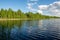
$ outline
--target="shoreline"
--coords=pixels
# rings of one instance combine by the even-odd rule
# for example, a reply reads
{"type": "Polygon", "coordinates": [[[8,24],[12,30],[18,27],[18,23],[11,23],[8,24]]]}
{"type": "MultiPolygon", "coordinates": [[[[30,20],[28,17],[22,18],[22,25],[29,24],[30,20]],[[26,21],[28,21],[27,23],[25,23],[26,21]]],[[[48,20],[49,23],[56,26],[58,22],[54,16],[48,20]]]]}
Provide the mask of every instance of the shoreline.
{"type": "Polygon", "coordinates": [[[0,20],[4,21],[2,20],[28,20],[26,19],[0,19],[0,20]]]}
{"type": "MultiPolygon", "coordinates": [[[[0,21],[5,21],[5,20],[41,20],[41,19],[29,19],[29,18],[25,18],[25,19],[19,19],[19,18],[11,18],[12,19],[4,18],[2,19],[1,17],[0,21]]],[[[47,18],[47,19],[51,19],[51,18],[47,18]]],[[[55,19],[55,18],[52,18],[52,19],[55,19]]],[[[46,19],[46,18],[45,18],[46,19]]]]}

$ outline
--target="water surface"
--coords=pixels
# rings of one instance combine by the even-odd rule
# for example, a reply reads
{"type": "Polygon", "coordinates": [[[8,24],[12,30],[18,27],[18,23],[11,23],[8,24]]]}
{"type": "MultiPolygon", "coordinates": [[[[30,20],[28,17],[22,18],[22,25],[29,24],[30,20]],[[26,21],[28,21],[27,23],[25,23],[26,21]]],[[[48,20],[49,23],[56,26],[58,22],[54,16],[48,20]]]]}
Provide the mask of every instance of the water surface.
{"type": "Polygon", "coordinates": [[[46,19],[44,20],[28,20],[24,21],[24,20],[10,21],[0,21],[0,40],[60,40],[60,19],[46,19]]]}

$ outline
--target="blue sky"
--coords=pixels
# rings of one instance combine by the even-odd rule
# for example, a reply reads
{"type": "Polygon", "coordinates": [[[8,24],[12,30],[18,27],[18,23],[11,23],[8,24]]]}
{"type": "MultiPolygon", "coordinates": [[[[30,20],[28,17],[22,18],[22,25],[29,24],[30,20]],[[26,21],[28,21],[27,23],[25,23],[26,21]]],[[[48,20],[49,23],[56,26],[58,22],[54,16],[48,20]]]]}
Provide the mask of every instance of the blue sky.
{"type": "Polygon", "coordinates": [[[40,7],[43,5],[45,8],[47,5],[53,4],[55,2],[59,1],[59,0],[0,0],[0,10],[1,8],[8,9],[8,8],[12,8],[13,10],[18,10],[19,9],[22,10],[24,12],[32,11],[33,12],[33,11],[36,11],[39,10],[39,12],[51,13],[50,12],[46,12],[46,10],[43,11],[43,10],[42,11],[40,7]],[[39,8],[38,7],[39,7],[39,8]],[[40,8],[40,9],[39,8],[40,8]]]}
{"type": "MultiPolygon", "coordinates": [[[[27,4],[29,0],[0,0],[0,9],[3,8],[5,9],[6,7],[6,9],[11,8],[14,10],[21,9],[23,11],[28,11],[27,6],[27,4]]],[[[56,0],[38,0],[38,5],[45,4],[49,4],[55,1],[58,1],[56,0]]],[[[36,6],[36,5],[35,4],[35,6],[36,6]]]]}
{"type": "Polygon", "coordinates": [[[2,8],[6,9],[11,8],[14,10],[22,9],[20,10],[25,11],[26,11],[27,7],[26,9],[27,4],[26,6],[27,2],[27,0],[0,0],[0,10],[2,8]]]}

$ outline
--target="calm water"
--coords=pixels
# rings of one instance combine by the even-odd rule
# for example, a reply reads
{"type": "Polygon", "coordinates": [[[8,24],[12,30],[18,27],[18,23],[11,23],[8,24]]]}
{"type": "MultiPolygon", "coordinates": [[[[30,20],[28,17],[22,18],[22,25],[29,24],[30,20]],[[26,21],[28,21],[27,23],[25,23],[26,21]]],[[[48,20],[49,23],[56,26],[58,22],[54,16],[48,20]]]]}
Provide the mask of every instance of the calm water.
{"type": "Polygon", "coordinates": [[[25,21],[21,20],[19,21],[0,21],[0,40],[59,40],[60,38],[60,19],[48,19],[50,20],[47,19],[45,20],[29,20],[25,21]]]}

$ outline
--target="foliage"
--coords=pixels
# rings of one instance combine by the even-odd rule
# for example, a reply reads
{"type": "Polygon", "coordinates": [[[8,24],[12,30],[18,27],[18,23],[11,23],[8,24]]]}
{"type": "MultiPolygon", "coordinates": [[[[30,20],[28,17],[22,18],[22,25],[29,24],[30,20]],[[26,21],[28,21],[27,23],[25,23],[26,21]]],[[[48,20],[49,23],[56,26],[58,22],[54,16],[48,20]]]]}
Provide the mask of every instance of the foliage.
{"type": "Polygon", "coordinates": [[[10,18],[8,19],[12,18],[16,18],[25,19],[39,19],[52,18],[59,18],[55,16],[46,16],[39,13],[28,12],[26,13],[22,12],[19,8],[17,11],[13,11],[10,7],[8,10],[6,8],[5,10],[3,9],[0,10],[0,18],[10,18]]]}

